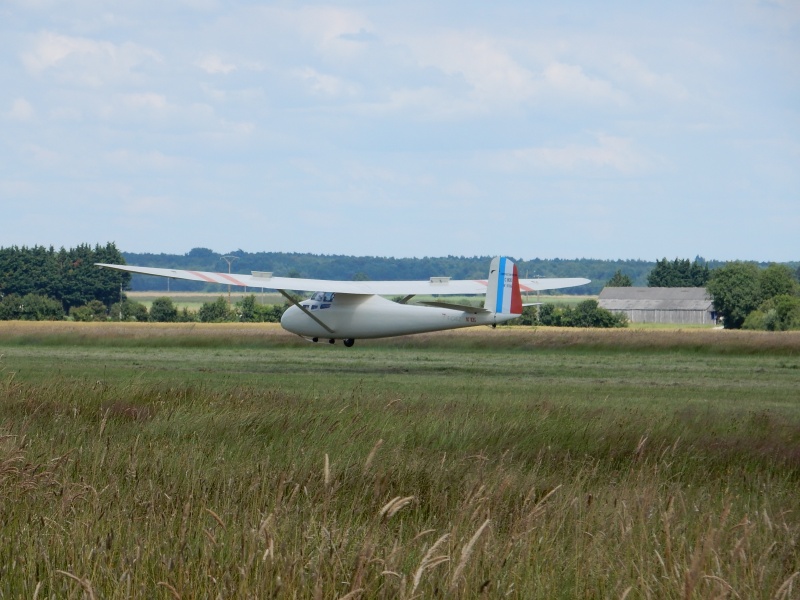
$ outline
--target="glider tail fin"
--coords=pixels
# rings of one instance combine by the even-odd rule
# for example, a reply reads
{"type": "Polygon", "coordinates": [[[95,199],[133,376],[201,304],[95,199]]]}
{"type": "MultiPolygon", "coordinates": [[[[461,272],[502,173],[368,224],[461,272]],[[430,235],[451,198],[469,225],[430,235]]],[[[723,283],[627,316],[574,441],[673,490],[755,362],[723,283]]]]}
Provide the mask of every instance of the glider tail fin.
{"type": "Polygon", "coordinates": [[[495,257],[491,263],[489,276],[487,284],[487,291],[484,308],[499,314],[512,314],[517,315],[521,314],[523,308],[517,268],[513,261],[505,257],[495,257]]]}

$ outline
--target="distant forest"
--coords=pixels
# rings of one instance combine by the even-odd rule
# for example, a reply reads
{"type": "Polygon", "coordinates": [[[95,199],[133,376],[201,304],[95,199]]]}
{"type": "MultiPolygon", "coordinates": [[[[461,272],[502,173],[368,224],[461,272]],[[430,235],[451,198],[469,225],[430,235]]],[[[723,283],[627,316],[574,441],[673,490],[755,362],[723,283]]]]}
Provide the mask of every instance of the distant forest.
{"type": "MultiPolygon", "coordinates": [[[[231,273],[248,273],[255,271],[266,271],[278,276],[346,280],[425,280],[433,276],[448,276],[454,279],[485,279],[492,256],[473,257],[457,256],[413,258],[392,258],[372,256],[323,255],[303,253],[263,252],[251,253],[238,250],[225,254],[231,258],[231,273]]],[[[521,260],[512,257],[518,266],[520,278],[549,277],[585,277],[592,280],[591,284],[570,289],[569,293],[596,296],[618,269],[630,277],[634,286],[647,286],[647,276],[657,261],[633,260],[564,259],[543,259],[521,260]]],[[[142,266],[207,271],[228,272],[228,265],[220,253],[206,248],[195,248],[183,255],[122,252],[127,264],[142,266]]],[[[220,287],[216,285],[139,275],[133,275],[130,290],[143,291],[172,291],[218,291],[220,287]]],[[[719,261],[706,261],[698,256],[698,261],[714,269],[726,263],[719,261]]]]}

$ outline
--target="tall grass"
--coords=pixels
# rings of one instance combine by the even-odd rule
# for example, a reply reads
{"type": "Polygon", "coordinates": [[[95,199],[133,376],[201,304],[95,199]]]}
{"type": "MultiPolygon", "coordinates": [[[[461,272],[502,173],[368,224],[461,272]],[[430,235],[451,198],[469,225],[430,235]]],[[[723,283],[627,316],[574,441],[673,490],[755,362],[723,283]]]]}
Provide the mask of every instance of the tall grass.
{"type": "MultiPolygon", "coordinates": [[[[381,348],[425,348],[436,347],[472,350],[484,348],[514,350],[527,350],[573,348],[585,350],[599,349],[613,351],[666,351],[685,350],[714,354],[739,354],[780,353],[793,356],[800,356],[800,331],[774,332],[687,328],[653,329],[599,329],[505,326],[493,331],[480,327],[377,340],[358,340],[358,347],[381,348]]],[[[304,340],[283,330],[277,323],[227,323],[213,324],[191,323],[106,323],[0,321],[0,342],[4,345],[32,344],[53,345],[134,346],[233,347],[272,348],[280,346],[299,347],[308,345],[304,340]]]]}
{"type": "Polygon", "coordinates": [[[217,349],[141,348],[123,342],[37,345],[30,340],[0,341],[0,590],[2,597],[189,598],[199,597],[400,598],[444,596],[542,598],[797,598],[800,594],[800,519],[796,494],[800,483],[800,426],[797,358],[783,349],[759,354],[697,353],[691,349],[618,350],[568,345],[531,354],[515,345],[492,347],[496,331],[451,350],[407,347],[406,342],[345,350],[310,345],[249,352],[217,341],[217,349]]]}

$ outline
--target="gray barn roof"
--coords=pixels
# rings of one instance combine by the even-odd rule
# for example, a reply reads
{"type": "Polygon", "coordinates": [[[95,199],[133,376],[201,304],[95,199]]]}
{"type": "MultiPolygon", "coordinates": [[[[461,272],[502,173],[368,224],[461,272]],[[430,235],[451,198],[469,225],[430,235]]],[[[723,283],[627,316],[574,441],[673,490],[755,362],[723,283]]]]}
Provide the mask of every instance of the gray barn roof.
{"type": "Polygon", "coordinates": [[[598,299],[600,307],[610,310],[684,310],[713,311],[712,302],[707,293],[705,288],[689,287],[606,287],[601,292],[598,299]]]}

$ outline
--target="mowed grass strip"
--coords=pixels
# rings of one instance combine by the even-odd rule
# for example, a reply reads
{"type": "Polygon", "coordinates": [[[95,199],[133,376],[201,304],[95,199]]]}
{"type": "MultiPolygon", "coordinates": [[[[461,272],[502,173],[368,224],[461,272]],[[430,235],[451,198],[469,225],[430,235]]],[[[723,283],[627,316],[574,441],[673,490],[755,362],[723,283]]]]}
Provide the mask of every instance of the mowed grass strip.
{"type": "Polygon", "coordinates": [[[524,598],[626,597],[631,598],[797,598],[800,568],[798,358],[790,344],[738,341],[739,350],[664,342],[597,341],[593,332],[566,332],[497,330],[362,343],[351,349],[299,343],[275,329],[248,346],[237,341],[254,327],[177,334],[213,338],[214,342],[175,340],[161,328],[102,329],[71,344],[63,333],[21,332],[0,337],[0,536],[0,592],[7,597],[351,597],[506,596],[524,598]],[[530,346],[523,336],[553,336],[549,343],[530,346]]]}

